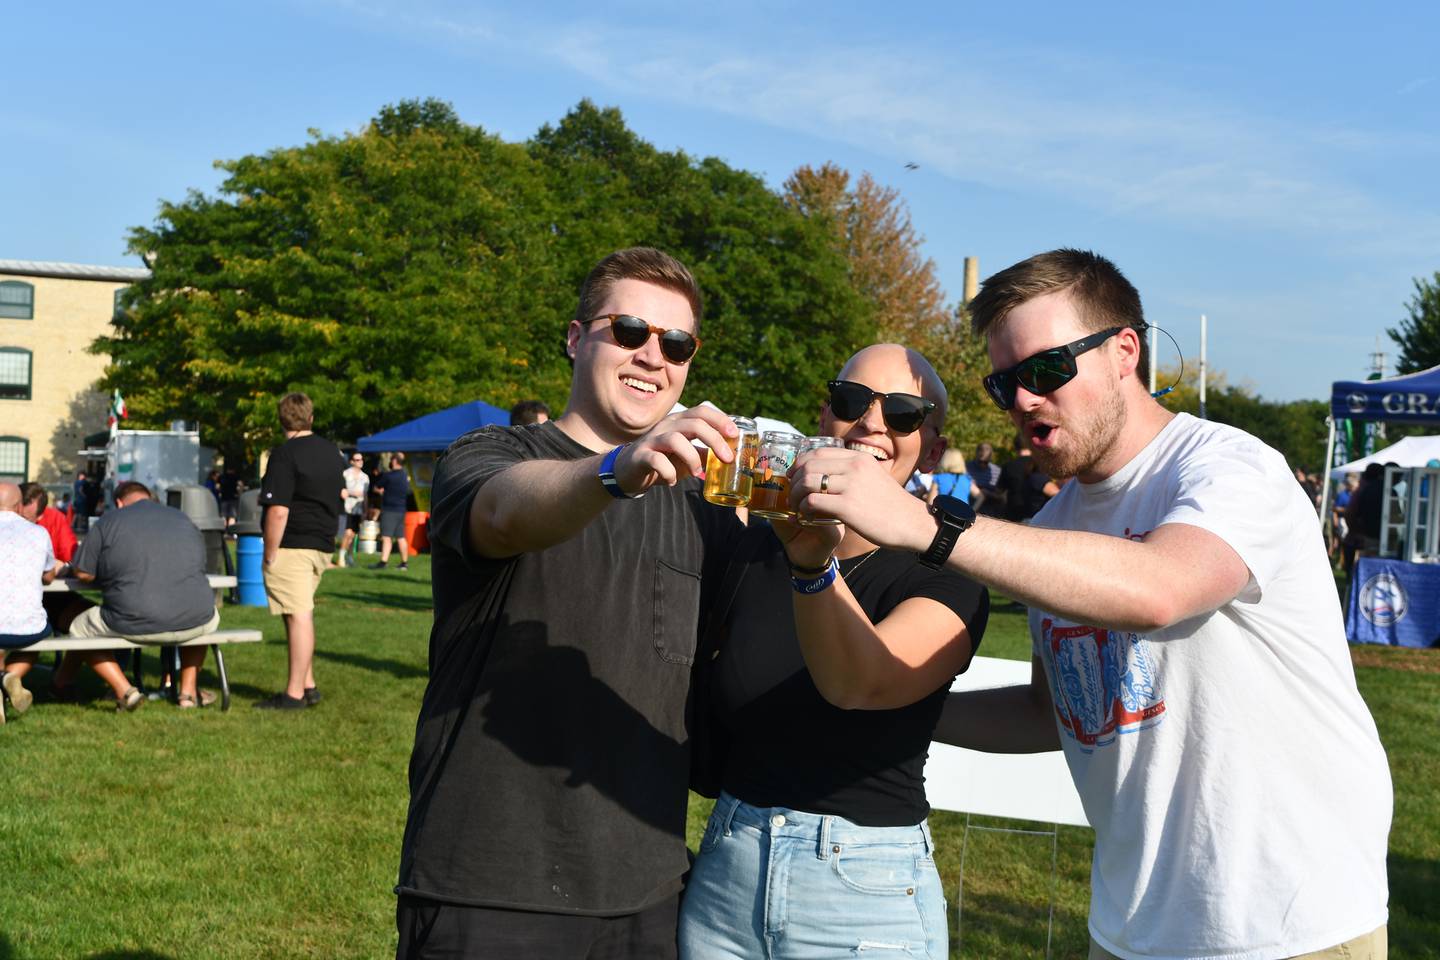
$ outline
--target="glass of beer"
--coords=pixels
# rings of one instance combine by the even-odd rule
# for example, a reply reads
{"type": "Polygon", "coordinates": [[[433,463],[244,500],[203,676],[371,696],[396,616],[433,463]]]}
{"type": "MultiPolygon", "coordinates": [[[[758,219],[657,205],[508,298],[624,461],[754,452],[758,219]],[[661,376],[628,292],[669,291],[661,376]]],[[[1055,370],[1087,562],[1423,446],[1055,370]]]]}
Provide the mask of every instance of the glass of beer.
{"type": "Polygon", "coordinates": [[[739,431],[739,436],[730,440],[735,455],[730,463],[721,462],[712,449],[708,452],[705,472],[704,499],[720,506],[738,507],[745,506],[750,502],[752,487],[752,471],[759,451],[760,437],[754,420],[736,416],[731,418],[739,431]]]}
{"type": "MultiPolygon", "coordinates": [[[[800,447],[800,454],[819,448],[844,448],[844,441],[838,437],[824,436],[804,437],[800,447]]],[[[839,519],[831,518],[800,516],[799,523],[803,526],[828,525],[838,525],[842,523],[839,519]]]]}
{"type": "Polygon", "coordinates": [[[751,514],[774,519],[796,519],[796,513],[790,506],[788,496],[790,485],[788,474],[798,455],[803,438],[797,434],[771,431],[761,434],[758,456],[752,472],[752,487],[749,509],[751,514]]]}

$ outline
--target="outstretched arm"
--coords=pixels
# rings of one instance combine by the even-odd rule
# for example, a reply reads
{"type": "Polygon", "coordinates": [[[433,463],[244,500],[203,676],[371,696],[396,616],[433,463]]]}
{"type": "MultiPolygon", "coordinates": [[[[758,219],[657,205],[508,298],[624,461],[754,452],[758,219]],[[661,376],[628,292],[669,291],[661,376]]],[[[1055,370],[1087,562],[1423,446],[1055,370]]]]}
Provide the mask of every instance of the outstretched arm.
{"type": "MultiPolygon", "coordinates": [[[[572,461],[535,460],[516,463],[481,485],[471,501],[466,529],[469,549],[482,557],[500,558],[543,549],[570,539],[592,522],[614,499],[596,477],[604,453],[593,457],[572,461]]],[[[727,438],[738,435],[733,423],[715,407],[698,405],[666,417],[647,434],[625,446],[614,463],[615,477],[624,493],[641,493],[655,485],[673,485],[684,477],[703,474],[702,454],[693,444],[698,440],[728,463],[735,455],[727,438]]]]}
{"type": "MultiPolygon", "coordinates": [[[[1211,532],[1186,524],[1166,524],[1136,541],[1084,532],[1052,530],[981,517],[959,538],[946,564],[1013,598],[1071,620],[1106,628],[1149,632],[1216,609],[1235,598],[1249,581],[1250,570],[1231,546],[1211,532]]],[[[805,455],[791,477],[797,502],[806,512],[838,518],[870,541],[923,554],[936,533],[937,523],[924,504],[898,490],[886,471],[872,459],[851,451],[820,449],[805,455]],[[821,474],[828,475],[827,494],[818,493],[821,474]]]]}

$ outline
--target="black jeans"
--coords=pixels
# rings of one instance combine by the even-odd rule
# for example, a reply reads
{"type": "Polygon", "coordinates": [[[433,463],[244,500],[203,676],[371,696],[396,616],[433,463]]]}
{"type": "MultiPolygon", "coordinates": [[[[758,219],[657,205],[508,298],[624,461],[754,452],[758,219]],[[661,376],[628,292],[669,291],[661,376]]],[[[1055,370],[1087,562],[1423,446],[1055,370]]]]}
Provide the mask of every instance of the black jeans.
{"type": "Polygon", "coordinates": [[[456,905],[401,894],[397,906],[398,960],[597,960],[677,960],[676,933],[679,894],[638,913],[613,917],[593,917],[456,905]]]}

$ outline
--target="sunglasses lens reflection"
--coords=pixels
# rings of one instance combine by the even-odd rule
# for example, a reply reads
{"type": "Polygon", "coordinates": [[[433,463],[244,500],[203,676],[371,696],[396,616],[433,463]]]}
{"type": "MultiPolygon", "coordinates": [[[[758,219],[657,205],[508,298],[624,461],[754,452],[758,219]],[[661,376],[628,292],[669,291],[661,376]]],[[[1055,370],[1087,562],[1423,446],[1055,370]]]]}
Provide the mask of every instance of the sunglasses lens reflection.
{"type": "MultiPolygon", "coordinates": [[[[621,315],[613,319],[611,323],[613,336],[617,344],[627,349],[638,349],[646,343],[652,332],[649,323],[637,317],[621,315]]],[[[660,338],[660,346],[663,355],[673,363],[685,363],[695,354],[698,344],[692,335],[680,329],[672,329],[664,332],[660,338]]]]}

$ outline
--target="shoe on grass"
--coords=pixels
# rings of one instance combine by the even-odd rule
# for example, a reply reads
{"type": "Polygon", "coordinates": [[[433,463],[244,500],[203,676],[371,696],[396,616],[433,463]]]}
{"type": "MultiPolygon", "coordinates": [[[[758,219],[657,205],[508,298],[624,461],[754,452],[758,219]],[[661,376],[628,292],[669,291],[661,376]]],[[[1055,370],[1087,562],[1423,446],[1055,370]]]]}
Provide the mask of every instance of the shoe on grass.
{"type": "Polygon", "coordinates": [[[303,692],[303,699],[307,706],[313,706],[319,703],[322,699],[322,695],[317,687],[306,687],[303,692]]]}
{"type": "Polygon", "coordinates": [[[398,566],[398,570],[402,571],[406,571],[409,569],[408,562],[401,562],[398,566]]]}
{"type": "Polygon", "coordinates": [[[292,697],[282,690],[271,697],[254,703],[253,707],[258,709],[279,710],[303,710],[309,705],[303,697],[299,698],[292,697]]]}
{"type": "Polygon", "coordinates": [[[17,715],[25,712],[32,705],[34,695],[23,686],[20,676],[10,672],[5,672],[0,678],[0,686],[3,686],[4,694],[9,697],[11,705],[17,715]]]}
{"type": "Polygon", "coordinates": [[[180,693],[177,698],[177,706],[182,709],[192,709],[198,707],[207,707],[215,703],[217,698],[213,691],[202,689],[198,691],[198,696],[184,693],[180,693]]]}
{"type": "Polygon", "coordinates": [[[380,561],[370,565],[370,569],[383,569],[387,568],[388,564],[386,561],[380,561]]]}
{"type": "Polygon", "coordinates": [[[145,696],[138,688],[131,686],[127,691],[116,699],[116,712],[132,712],[145,702],[145,696]]]}

